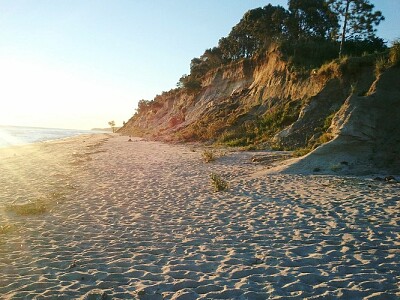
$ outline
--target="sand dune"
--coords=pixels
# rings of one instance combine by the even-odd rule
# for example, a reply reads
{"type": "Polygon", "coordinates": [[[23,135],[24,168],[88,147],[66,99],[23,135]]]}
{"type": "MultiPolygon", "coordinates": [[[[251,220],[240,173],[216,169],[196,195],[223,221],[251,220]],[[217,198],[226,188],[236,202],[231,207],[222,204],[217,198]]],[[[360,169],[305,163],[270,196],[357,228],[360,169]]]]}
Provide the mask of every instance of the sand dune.
{"type": "Polygon", "coordinates": [[[289,299],[398,299],[400,295],[400,185],[377,182],[364,178],[337,177],[333,176],[265,175],[262,171],[267,167],[250,162],[254,152],[231,152],[211,163],[203,163],[201,149],[188,146],[170,145],[136,139],[130,143],[125,136],[93,135],[57,142],[0,150],[0,177],[2,184],[0,191],[0,228],[9,228],[0,233],[0,294],[5,299],[33,298],[44,299],[69,299],[73,298],[92,299],[289,299]],[[35,202],[38,198],[45,203],[46,212],[35,215],[20,216],[8,208],[11,203],[35,202]],[[229,182],[229,190],[222,192],[214,192],[208,176],[212,171],[229,182]]]}

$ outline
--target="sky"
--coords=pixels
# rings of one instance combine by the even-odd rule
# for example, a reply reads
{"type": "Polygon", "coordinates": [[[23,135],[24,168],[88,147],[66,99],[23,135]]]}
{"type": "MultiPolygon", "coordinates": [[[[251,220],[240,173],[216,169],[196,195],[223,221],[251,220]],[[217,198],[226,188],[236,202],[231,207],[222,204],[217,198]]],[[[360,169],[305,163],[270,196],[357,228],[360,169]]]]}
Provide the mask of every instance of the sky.
{"type": "MultiPolygon", "coordinates": [[[[114,120],[119,127],[134,114],[138,101],[142,99],[151,100],[158,94],[176,87],[176,83],[183,74],[188,74],[191,59],[200,56],[205,49],[217,46],[219,39],[228,35],[232,27],[239,22],[244,13],[250,9],[264,6],[268,4],[286,6],[287,0],[264,1],[255,0],[72,0],[0,0],[0,125],[10,125],[86,129],[108,127],[108,122],[114,120]]],[[[377,10],[381,10],[387,19],[378,26],[378,35],[388,41],[400,38],[400,22],[397,15],[400,10],[400,0],[372,0],[377,10]]]]}

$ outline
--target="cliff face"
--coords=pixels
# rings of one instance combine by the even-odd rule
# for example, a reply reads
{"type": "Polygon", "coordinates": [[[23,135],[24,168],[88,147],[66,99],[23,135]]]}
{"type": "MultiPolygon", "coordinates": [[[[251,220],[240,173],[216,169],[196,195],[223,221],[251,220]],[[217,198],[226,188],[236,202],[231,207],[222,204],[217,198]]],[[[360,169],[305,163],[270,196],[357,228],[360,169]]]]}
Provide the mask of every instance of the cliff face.
{"type": "MultiPolygon", "coordinates": [[[[340,148],[350,140],[363,141],[358,143],[359,151],[365,152],[365,149],[377,153],[372,160],[376,163],[382,160],[398,161],[397,149],[389,156],[392,147],[385,144],[389,137],[392,145],[399,145],[398,135],[387,135],[399,118],[397,92],[400,75],[398,69],[388,70],[377,79],[374,74],[373,63],[366,58],[354,58],[324,66],[311,72],[299,71],[283,60],[279,51],[273,50],[262,56],[249,60],[244,60],[209,72],[202,80],[200,90],[190,91],[184,88],[172,90],[157,97],[133,116],[119,132],[170,141],[178,140],[182,141],[199,140],[224,141],[236,145],[243,145],[249,142],[289,149],[305,147],[315,147],[334,138],[329,144],[340,148]],[[385,107],[397,106],[394,110],[384,110],[385,107]],[[382,148],[387,149],[384,154],[380,153],[382,148]],[[377,113],[368,114],[371,110],[377,113]],[[373,138],[373,145],[364,143],[370,143],[373,138]]],[[[324,151],[320,146],[315,152],[324,151]]]]}
{"type": "Polygon", "coordinates": [[[322,145],[286,169],[287,172],[315,172],[351,174],[388,173],[400,173],[400,131],[396,129],[400,120],[400,68],[391,68],[381,75],[374,81],[369,90],[364,96],[352,95],[348,97],[333,119],[329,131],[334,137],[331,141],[322,145]]]}

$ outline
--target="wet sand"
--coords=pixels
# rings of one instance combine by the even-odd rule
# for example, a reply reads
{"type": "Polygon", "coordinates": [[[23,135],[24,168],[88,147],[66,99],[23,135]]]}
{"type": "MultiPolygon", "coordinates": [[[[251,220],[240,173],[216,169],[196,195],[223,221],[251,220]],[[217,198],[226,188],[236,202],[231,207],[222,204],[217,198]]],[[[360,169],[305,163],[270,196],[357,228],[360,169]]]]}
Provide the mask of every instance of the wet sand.
{"type": "Polygon", "coordinates": [[[373,181],[368,178],[302,175],[265,174],[266,165],[252,163],[253,152],[228,152],[210,164],[202,160],[202,149],[187,145],[172,145],[135,139],[131,143],[126,136],[92,135],[51,142],[0,150],[0,227],[0,295],[5,299],[73,299],[285,299],[398,299],[400,295],[400,185],[373,181]],[[18,216],[9,205],[40,201],[45,204],[45,213],[18,216]],[[230,184],[227,191],[215,192],[210,182],[210,173],[218,174],[230,184]]]}

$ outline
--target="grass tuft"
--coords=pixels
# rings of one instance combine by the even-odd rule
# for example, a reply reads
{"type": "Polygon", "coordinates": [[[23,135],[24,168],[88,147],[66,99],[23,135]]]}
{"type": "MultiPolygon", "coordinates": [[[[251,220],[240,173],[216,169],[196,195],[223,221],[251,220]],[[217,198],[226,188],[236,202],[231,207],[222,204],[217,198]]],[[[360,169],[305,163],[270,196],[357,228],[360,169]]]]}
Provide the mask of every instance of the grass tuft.
{"type": "Polygon", "coordinates": [[[0,234],[7,234],[15,230],[15,226],[10,224],[4,224],[6,225],[1,225],[0,228],[0,234]]]}
{"type": "Polygon", "coordinates": [[[214,152],[210,150],[205,150],[202,154],[202,156],[205,162],[208,163],[212,162],[216,160],[216,156],[214,152]]]}
{"type": "Polygon", "coordinates": [[[213,173],[210,174],[211,183],[214,188],[214,189],[216,192],[228,190],[229,186],[228,182],[221,178],[221,176],[217,174],[213,173]]]}
{"type": "Polygon", "coordinates": [[[311,152],[312,150],[311,148],[307,147],[305,148],[300,148],[293,151],[292,156],[295,157],[301,157],[311,152]]]}

